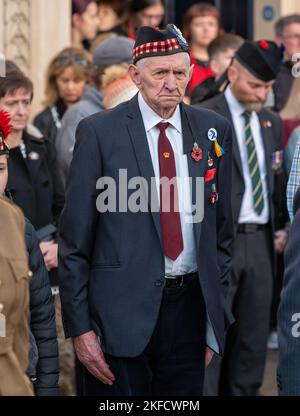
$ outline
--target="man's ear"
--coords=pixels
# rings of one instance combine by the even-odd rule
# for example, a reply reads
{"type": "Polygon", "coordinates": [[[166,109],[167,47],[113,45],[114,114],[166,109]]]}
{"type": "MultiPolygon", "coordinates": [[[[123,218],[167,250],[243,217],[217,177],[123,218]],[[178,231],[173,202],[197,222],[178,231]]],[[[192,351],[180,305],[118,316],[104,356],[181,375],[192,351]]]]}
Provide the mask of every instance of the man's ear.
{"type": "Polygon", "coordinates": [[[237,71],[235,67],[231,65],[228,69],[227,72],[228,79],[231,84],[232,82],[236,81],[238,75],[237,71]]]}
{"type": "Polygon", "coordinates": [[[194,64],[192,64],[189,69],[189,81],[188,82],[190,82],[190,80],[191,80],[194,69],[194,64]]]}
{"type": "Polygon", "coordinates": [[[140,89],[141,85],[140,72],[136,65],[131,64],[128,69],[129,74],[134,84],[140,89]]]}

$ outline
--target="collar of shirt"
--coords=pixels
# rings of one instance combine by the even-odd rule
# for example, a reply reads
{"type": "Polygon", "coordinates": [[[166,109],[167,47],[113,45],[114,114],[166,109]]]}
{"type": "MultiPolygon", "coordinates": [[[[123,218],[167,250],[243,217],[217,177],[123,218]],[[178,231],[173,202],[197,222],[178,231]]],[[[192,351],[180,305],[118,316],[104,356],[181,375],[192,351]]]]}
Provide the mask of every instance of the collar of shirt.
{"type": "MultiPolygon", "coordinates": [[[[242,116],[245,111],[246,111],[244,106],[239,102],[233,94],[230,85],[226,88],[224,95],[225,94],[226,99],[229,106],[230,111],[233,117],[234,117],[239,120],[241,117],[244,123],[242,116]]],[[[254,111],[252,111],[250,117],[251,127],[255,121],[258,126],[259,124],[258,114],[254,111]]]]}
{"type": "Polygon", "coordinates": [[[245,108],[236,98],[233,94],[233,93],[230,86],[228,86],[225,91],[225,97],[229,106],[231,112],[234,116],[239,117],[245,112],[245,108]]]}
{"type": "Polygon", "coordinates": [[[171,118],[167,119],[162,119],[146,102],[140,92],[138,95],[138,100],[139,106],[142,116],[145,128],[147,133],[160,122],[168,122],[173,127],[181,134],[182,132],[182,126],[181,121],[180,108],[178,104],[174,113],[171,118]]]}

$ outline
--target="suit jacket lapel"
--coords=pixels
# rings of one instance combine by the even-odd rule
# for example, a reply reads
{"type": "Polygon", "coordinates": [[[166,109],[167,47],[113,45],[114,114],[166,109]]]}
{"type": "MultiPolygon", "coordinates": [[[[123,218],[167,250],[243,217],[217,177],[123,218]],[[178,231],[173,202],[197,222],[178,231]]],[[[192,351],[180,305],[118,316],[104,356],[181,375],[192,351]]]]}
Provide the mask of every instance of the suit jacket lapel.
{"type": "Polygon", "coordinates": [[[158,197],[156,187],[151,191],[151,178],[155,177],[151,156],[144,125],[138,102],[137,94],[128,104],[128,110],[127,125],[130,137],[135,153],[138,166],[142,177],[145,178],[148,184],[148,194],[149,208],[153,218],[154,224],[162,246],[163,248],[162,238],[158,197]],[[158,207],[154,213],[151,207],[151,201],[154,206],[158,207]],[[150,197],[151,192],[152,201],[150,197]]]}
{"type": "MultiPolygon", "coordinates": [[[[181,114],[183,138],[183,148],[184,152],[187,156],[189,175],[192,181],[192,203],[195,207],[196,203],[196,178],[203,178],[205,174],[207,157],[211,146],[211,143],[205,135],[205,132],[199,130],[196,126],[196,121],[192,119],[192,116],[187,105],[181,104],[181,114]],[[195,141],[202,150],[203,155],[201,160],[197,162],[191,157],[192,152],[195,141]]],[[[194,222],[194,228],[195,240],[198,248],[201,231],[201,222],[194,222]]]]}
{"type": "Polygon", "coordinates": [[[232,139],[233,139],[232,145],[233,159],[236,164],[237,167],[239,172],[243,179],[243,170],[242,165],[239,148],[238,142],[231,113],[228,104],[224,95],[223,93],[220,97],[221,99],[217,104],[215,108],[217,112],[223,116],[229,121],[231,122],[233,135],[232,139]]]}

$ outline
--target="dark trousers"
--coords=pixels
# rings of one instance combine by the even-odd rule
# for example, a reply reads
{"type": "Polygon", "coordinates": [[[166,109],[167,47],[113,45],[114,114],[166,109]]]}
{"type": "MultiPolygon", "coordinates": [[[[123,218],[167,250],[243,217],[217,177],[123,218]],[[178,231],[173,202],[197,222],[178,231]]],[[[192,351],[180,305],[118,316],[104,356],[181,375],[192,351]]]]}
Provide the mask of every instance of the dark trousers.
{"type": "Polygon", "coordinates": [[[140,356],[132,358],[121,358],[105,354],[106,359],[116,378],[114,386],[107,386],[94,377],[85,369],[83,375],[83,387],[85,395],[98,396],[172,395],[176,396],[185,395],[201,396],[203,387],[206,325],[206,312],[198,277],[196,276],[188,279],[186,283],[179,287],[164,288],[164,292],[157,325],[146,349],[140,356]]]}
{"type": "Polygon", "coordinates": [[[222,360],[218,357],[214,357],[212,364],[208,367],[206,374],[204,395],[257,396],[263,379],[267,349],[272,295],[273,279],[272,262],[268,227],[264,229],[250,234],[238,233],[234,244],[233,259],[233,267],[230,279],[229,302],[236,321],[229,330],[227,336],[224,356],[222,360]]]}

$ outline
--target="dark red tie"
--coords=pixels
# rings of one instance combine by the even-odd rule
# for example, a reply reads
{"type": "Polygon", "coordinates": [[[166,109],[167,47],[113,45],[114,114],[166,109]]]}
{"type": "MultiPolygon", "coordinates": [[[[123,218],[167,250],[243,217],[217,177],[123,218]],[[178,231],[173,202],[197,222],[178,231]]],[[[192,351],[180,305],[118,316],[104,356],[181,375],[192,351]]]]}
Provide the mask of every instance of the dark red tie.
{"type": "MultiPolygon", "coordinates": [[[[174,261],[183,250],[183,239],[179,211],[174,209],[178,206],[178,193],[177,184],[175,181],[175,186],[165,187],[160,183],[160,213],[162,232],[164,251],[165,255],[174,261]],[[169,207],[171,208],[166,211],[168,212],[163,212],[163,207],[169,207]],[[169,199],[170,197],[170,201],[166,201],[169,199]]],[[[167,178],[171,180],[176,177],[176,168],[173,150],[171,144],[166,135],[166,130],[169,125],[170,124],[161,122],[156,125],[160,131],[158,143],[158,148],[160,171],[160,178],[167,178]]]]}

